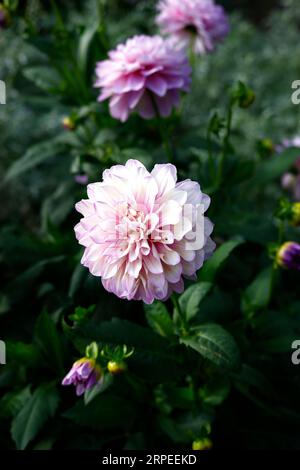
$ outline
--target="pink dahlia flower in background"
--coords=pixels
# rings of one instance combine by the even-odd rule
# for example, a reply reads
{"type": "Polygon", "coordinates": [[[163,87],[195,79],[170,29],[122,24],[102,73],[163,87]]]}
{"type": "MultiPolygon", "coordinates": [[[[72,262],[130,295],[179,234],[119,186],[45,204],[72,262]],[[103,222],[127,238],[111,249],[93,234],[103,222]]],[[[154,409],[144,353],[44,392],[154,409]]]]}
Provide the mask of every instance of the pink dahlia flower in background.
{"type": "Polygon", "coordinates": [[[88,185],[88,199],[76,203],[76,209],[84,216],[75,228],[76,238],[85,248],[81,262],[96,276],[101,276],[104,288],[121,298],[141,300],[150,305],[155,299],[166,300],[173,291],[180,293],[184,290],[183,276],[195,280],[195,273],[202,265],[205,259],[211,255],[215,246],[210,237],[214,226],[204,214],[210,203],[210,198],[201,192],[199,183],[189,180],[177,183],[177,172],[175,166],[168,164],[157,164],[150,173],[138,160],[128,160],[125,166],[117,165],[103,172],[103,181],[88,185]]]}
{"type": "Polygon", "coordinates": [[[109,59],[99,62],[96,67],[96,74],[97,78],[95,86],[101,88],[102,91],[98,99],[99,102],[109,99],[110,112],[113,117],[122,121],[126,121],[132,112],[136,112],[142,117],[146,119],[155,117],[157,112],[164,117],[169,116],[173,108],[179,105],[181,91],[187,92],[189,90],[191,70],[185,53],[174,49],[170,42],[158,36],[136,36],[127,40],[125,44],[118,45],[116,49],[109,53],[109,59]]]}
{"type": "Polygon", "coordinates": [[[80,359],[74,363],[71,369],[63,380],[62,385],[73,385],[76,387],[76,391],[77,397],[81,395],[87,390],[91,388],[102,381],[102,371],[99,365],[96,364],[95,360],[84,357],[85,358],[80,359]]]}
{"type": "Polygon", "coordinates": [[[276,152],[280,153],[284,151],[284,150],[288,148],[295,147],[295,148],[299,147],[299,157],[294,164],[294,173],[290,172],[284,173],[281,180],[281,184],[284,189],[291,192],[295,201],[300,201],[300,136],[297,136],[291,139],[284,139],[280,144],[275,147],[276,152]]]}
{"type": "Polygon", "coordinates": [[[158,4],[158,14],[156,20],[163,33],[171,35],[171,36],[180,49],[192,45],[195,53],[202,54],[210,52],[214,50],[217,43],[223,40],[229,32],[229,21],[223,7],[216,5],[213,0],[160,0],[158,4]]]}

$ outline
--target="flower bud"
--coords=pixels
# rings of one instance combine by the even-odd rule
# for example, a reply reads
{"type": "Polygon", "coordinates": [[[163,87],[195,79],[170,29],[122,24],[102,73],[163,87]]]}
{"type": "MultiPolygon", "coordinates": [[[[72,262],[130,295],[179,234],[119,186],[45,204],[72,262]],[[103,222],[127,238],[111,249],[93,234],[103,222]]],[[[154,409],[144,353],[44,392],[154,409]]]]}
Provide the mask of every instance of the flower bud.
{"type": "Polygon", "coordinates": [[[126,372],[127,367],[126,363],[123,361],[119,361],[119,362],[111,360],[111,361],[108,362],[107,367],[108,370],[111,374],[116,375],[123,373],[125,370],[126,372]]]}
{"type": "Polygon", "coordinates": [[[238,82],[237,86],[233,89],[232,96],[233,101],[237,103],[239,107],[243,108],[247,108],[251,106],[255,100],[256,97],[254,91],[249,87],[243,83],[242,82],[238,82]]]}
{"type": "Polygon", "coordinates": [[[10,16],[9,12],[5,6],[1,4],[0,5],[0,29],[4,29],[5,28],[9,25],[10,21],[10,16]]]}
{"type": "Polygon", "coordinates": [[[291,224],[294,226],[299,226],[300,224],[300,202],[299,202],[292,204],[291,211],[292,215],[291,220],[291,224]]]}
{"type": "Polygon", "coordinates": [[[204,439],[199,439],[194,441],[192,445],[192,449],[195,450],[209,450],[211,449],[213,445],[211,440],[207,438],[202,438],[204,439]]]}
{"type": "Polygon", "coordinates": [[[259,153],[262,157],[267,157],[274,153],[275,151],[275,147],[271,139],[265,138],[266,139],[259,140],[257,144],[257,149],[259,153]]]}
{"type": "Polygon", "coordinates": [[[75,121],[70,117],[64,117],[62,121],[62,125],[64,128],[65,129],[71,131],[75,129],[75,121]]]}
{"type": "Polygon", "coordinates": [[[283,268],[289,269],[300,270],[300,245],[295,242],[285,242],[278,250],[276,256],[276,261],[278,265],[283,268]]]}
{"type": "Polygon", "coordinates": [[[69,385],[73,385],[76,387],[76,391],[77,397],[81,395],[87,390],[93,387],[97,384],[101,382],[103,375],[101,367],[96,363],[95,359],[84,357],[74,363],[71,369],[62,381],[62,385],[66,386],[69,385]]]}

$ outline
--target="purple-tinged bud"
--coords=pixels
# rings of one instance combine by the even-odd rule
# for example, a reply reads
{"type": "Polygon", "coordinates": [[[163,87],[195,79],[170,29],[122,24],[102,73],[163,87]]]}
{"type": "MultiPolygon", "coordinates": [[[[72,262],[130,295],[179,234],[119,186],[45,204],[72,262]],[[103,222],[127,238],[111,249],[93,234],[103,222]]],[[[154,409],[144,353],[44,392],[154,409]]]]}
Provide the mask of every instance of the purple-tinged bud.
{"type": "Polygon", "coordinates": [[[63,380],[61,385],[74,385],[76,388],[76,392],[77,396],[81,395],[87,390],[102,382],[103,374],[101,367],[96,363],[95,359],[84,357],[75,362],[69,372],[63,380]]]}
{"type": "Polygon", "coordinates": [[[62,121],[62,125],[64,128],[65,129],[71,131],[75,129],[75,121],[70,117],[64,117],[62,121]]]}
{"type": "Polygon", "coordinates": [[[277,252],[276,257],[277,264],[282,267],[287,269],[300,270],[300,244],[293,242],[286,242],[281,246],[277,252]]]}

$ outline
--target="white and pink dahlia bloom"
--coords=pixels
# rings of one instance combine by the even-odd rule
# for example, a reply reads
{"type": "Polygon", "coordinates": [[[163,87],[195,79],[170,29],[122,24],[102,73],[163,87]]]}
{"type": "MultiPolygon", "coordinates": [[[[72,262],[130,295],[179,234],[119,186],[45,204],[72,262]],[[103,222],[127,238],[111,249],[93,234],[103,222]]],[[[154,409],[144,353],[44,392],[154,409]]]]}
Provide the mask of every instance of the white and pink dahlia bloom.
{"type": "Polygon", "coordinates": [[[94,86],[101,88],[101,93],[98,99],[99,102],[109,99],[110,112],[113,117],[122,121],[126,121],[132,112],[137,112],[142,118],[149,119],[155,117],[157,112],[163,117],[169,116],[173,108],[179,105],[181,91],[188,92],[191,80],[191,72],[185,52],[176,50],[169,41],[157,36],[152,37],[140,35],[127,40],[125,44],[118,45],[116,49],[109,53],[109,59],[97,63],[96,70],[97,79],[94,86]]]}
{"type": "Polygon", "coordinates": [[[183,276],[195,280],[195,273],[202,265],[205,259],[211,255],[215,246],[210,237],[214,226],[204,214],[210,203],[210,198],[201,192],[199,184],[189,179],[178,183],[176,167],[171,164],[157,164],[150,173],[138,160],[128,160],[125,166],[117,165],[103,172],[103,182],[88,184],[88,199],[76,203],[76,209],[84,216],[75,227],[76,238],[85,249],[81,262],[96,276],[101,276],[104,288],[121,298],[141,300],[150,305],[155,299],[166,300],[173,291],[180,293],[184,290],[183,276]]]}
{"type": "Polygon", "coordinates": [[[223,7],[215,4],[214,0],[160,0],[158,4],[158,14],[156,20],[163,33],[171,35],[171,36],[180,49],[192,45],[195,53],[200,54],[211,52],[215,49],[216,44],[224,39],[229,32],[229,21],[223,7]]]}

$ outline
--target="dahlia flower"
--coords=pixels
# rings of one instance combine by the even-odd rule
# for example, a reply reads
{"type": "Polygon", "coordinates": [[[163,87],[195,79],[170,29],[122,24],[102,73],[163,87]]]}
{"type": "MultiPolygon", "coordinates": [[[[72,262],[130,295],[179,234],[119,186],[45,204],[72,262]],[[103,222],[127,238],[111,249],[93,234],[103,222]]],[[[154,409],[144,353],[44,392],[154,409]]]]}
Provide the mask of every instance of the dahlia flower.
{"type": "Polygon", "coordinates": [[[288,269],[293,269],[300,270],[300,245],[295,242],[285,242],[279,249],[276,256],[277,264],[282,267],[288,269]]]}
{"type": "Polygon", "coordinates": [[[202,54],[210,52],[214,50],[217,43],[223,40],[229,32],[229,23],[228,18],[223,8],[215,4],[214,0],[161,0],[158,4],[158,14],[156,20],[163,33],[169,34],[180,48],[192,45],[194,52],[198,54],[202,54]]]}
{"type": "Polygon", "coordinates": [[[118,45],[116,49],[109,53],[109,59],[99,62],[96,67],[96,74],[97,78],[95,86],[103,89],[97,101],[110,100],[109,105],[111,116],[122,121],[126,121],[131,113],[135,111],[142,117],[146,119],[155,117],[157,112],[164,117],[168,116],[174,107],[179,106],[180,92],[189,90],[191,70],[184,52],[175,50],[168,40],[165,40],[159,36],[150,37],[140,35],[127,40],[125,44],[118,45]]]}
{"type": "Polygon", "coordinates": [[[201,192],[199,183],[189,180],[177,183],[177,174],[175,166],[168,164],[157,164],[150,173],[138,160],[128,160],[125,166],[117,165],[103,172],[103,182],[88,184],[88,199],[76,203],[76,209],[84,216],[75,228],[76,238],[85,249],[81,262],[96,276],[101,276],[104,288],[121,298],[141,300],[150,305],[155,299],[166,300],[173,291],[180,293],[184,290],[183,276],[194,279],[196,271],[201,267],[205,259],[211,255],[215,246],[210,237],[214,225],[203,215],[210,203],[210,198],[201,192]]]}
{"type": "Polygon", "coordinates": [[[80,359],[74,363],[71,369],[63,380],[61,385],[72,385],[72,384],[76,387],[76,391],[77,397],[81,395],[87,390],[91,388],[97,384],[101,382],[102,376],[102,371],[99,365],[97,365],[94,359],[83,357],[85,358],[80,359]]]}

